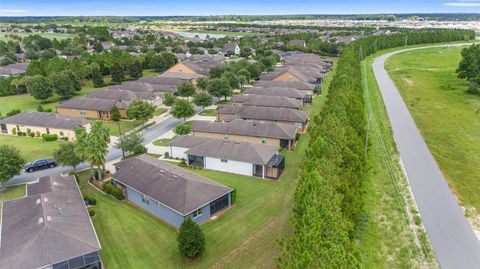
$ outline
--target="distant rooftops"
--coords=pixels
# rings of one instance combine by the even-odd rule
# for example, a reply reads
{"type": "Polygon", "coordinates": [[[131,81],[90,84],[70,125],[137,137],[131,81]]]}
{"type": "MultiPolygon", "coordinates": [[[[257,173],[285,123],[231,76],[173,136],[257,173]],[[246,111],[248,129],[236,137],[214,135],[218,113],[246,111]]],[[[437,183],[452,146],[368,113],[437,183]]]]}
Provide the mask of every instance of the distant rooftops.
{"type": "Polygon", "coordinates": [[[296,109],[284,108],[267,107],[253,106],[226,106],[228,107],[219,108],[217,113],[221,113],[235,115],[241,118],[255,120],[263,120],[280,121],[305,123],[308,119],[308,113],[296,109]]]}
{"type": "Polygon", "coordinates": [[[119,100],[107,99],[99,99],[93,98],[84,97],[80,98],[75,98],[64,101],[58,104],[56,108],[79,109],[87,110],[106,111],[111,111],[118,101],[119,100]]]}

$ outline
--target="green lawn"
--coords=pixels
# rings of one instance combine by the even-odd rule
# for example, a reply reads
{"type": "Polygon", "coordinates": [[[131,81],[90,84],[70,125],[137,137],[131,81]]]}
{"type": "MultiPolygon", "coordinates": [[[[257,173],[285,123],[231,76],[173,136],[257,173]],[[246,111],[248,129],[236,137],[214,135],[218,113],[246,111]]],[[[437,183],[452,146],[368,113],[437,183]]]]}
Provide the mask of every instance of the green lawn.
{"type": "Polygon", "coordinates": [[[53,38],[55,38],[59,40],[68,38],[72,38],[76,36],[73,34],[52,33],[28,33],[22,32],[24,33],[6,32],[1,32],[0,35],[0,41],[7,41],[11,39],[6,35],[11,35],[11,34],[19,36],[23,38],[29,35],[33,35],[38,34],[42,36],[53,40],[53,38]]]}
{"type": "Polygon", "coordinates": [[[39,138],[23,137],[14,136],[10,135],[0,135],[0,146],[5,144],[9,145],[14,146],[19,149],[22,155],[28,163],[29,162],[41,158],[53,158],[53,153],[59,146],[63,142],[58,141],[54,141],[46,142],[39,138]]]}
{"type": "MultiPolygon", "coordinates": [[[[124,121],[123,120],[118,122],[120,125],[120,127],[122,134],[129,131],[142,124],[143,122],[138,120],[124,121]]],[[[103,124],[105,126],[109,129],[110,133],[110,135],[117,136],[119,135],[119,130],[117,122],[109,121],[104,121],[103,124]]]]}
{"type": "Polygon", "coordinates": [[[153,144],[153,145],[158,146],[168,146],[168,145],[174,138],[169,139],[167,138],[163,139],[159,139],[154,141],[153,144]]]}
{"type": "Polygon", "coordinates": [[[217,110],[215,109],[205,109],[207,110],[203,110],[199,115],[206,116],[217,116],[217,110]]]}
{"type": "Polygon", "coordinates": [[[450,47],[446,48],[424,49],[395,55],[388,60],[386,66],[399,90],[426,142],[438,163],[450,186],[459,199],[462,205],[472,206],[480,211],[480,118],[479,114],[480,102],[480,96],[469,95],[465,92],[468,87],[467,82],[456,77],[455,71],[461,59],[461,48],[450,47]]]}
{"type": "Polygon", "coordinates": [[[222,105],[227,106],[232,105],[232,102],[229,100],[220,100],[215,103],[217,105],[222,105]]]}
{"type": "Polygon", "coordinates": [[[154,116],[158,116],[163,114],[169,110],[165,108],[157,108],[154,112],[153,116],[154,114],[154,116]]]}

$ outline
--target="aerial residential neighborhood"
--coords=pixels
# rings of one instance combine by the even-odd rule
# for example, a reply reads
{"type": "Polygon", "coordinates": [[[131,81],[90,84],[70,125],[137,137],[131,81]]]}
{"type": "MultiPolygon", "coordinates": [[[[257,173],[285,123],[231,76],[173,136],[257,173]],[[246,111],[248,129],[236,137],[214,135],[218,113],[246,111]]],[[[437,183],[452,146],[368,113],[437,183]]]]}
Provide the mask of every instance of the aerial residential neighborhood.
{"type": "Polygon", "coordinates": [[[41,2],[7,1],[0,3],[0,269],[221,268],[480,268],[480,161],[479,156],[480,66],[480,11],[476,1],[464,1],[336,3],[267,1],[154,3],[145,1],[41,2]]]}

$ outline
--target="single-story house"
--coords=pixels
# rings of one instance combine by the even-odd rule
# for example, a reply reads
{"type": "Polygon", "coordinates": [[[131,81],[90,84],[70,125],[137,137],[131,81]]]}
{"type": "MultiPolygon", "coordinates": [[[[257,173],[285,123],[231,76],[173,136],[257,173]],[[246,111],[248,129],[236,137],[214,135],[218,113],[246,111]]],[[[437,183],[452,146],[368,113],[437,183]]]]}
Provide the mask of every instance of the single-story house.
{"type": "Polygon", "coordinates": [[[298,90],[294,88],[282,87],[270,87],[266,88],[260,87],[251,87],[253,88],[246,89],[244,92],[245,95],[252,95],[275,96],[282,96],[290,98],[294,98],[298,100],[302,100],[304,104],[305,103],[311,103],[312,101],[312,96],[305,93],[305,91],[298,90]]]}
{"type": "Polygon", "coordinates": [[[304,101],[282,96],[275,96],[253,95],[236,95],[231,98],[231,100],[234,105],[251,106],[274,107],[279,107],[295,109],[301,109],[304,101]]]}
{"type": "Polygon", "coordinates": [[[262,144],[256,144],[220,139],[211,138],[196,136],[180,136],[169,143],[170,156],[174,158],[184,158],[189,166],[196,166],[201,168],[249,176],[254,176],[264,178],[271,178],[275,179],[279,177],[283,171],[284,167],[284,157],[278,154],[279,147],[262,144]]]}
{"type": "Polygon", "coordinates": [[[316,68],[311,66],[307,66],[303,65],[304,66],[294,65],[287,65],[285,66],[277,69],[277,70],[265,74],[260,77],[260,80],[283,81],[301,81],[306,83],[317,84],[321,84],[325,75],[324,70],[319,67],[316,68]]]}
{"type": "Polygon", "coordinates": [[[27,193],[26,197],[4,202],[2,206],[0,248],[0,269],[61,268],[102,268],[99,252],[101,247],[75,178],[71,176],[64,177],[58,176],[48,176],[39,178],[38,182],[26,185],[27,193]]]}
{"type": "Polygon", "coordinates": [[[167,223],[177,228],[181,225],[185,218],[190,217],[196,222],[200,224],[210,220],[212,216],[225,209],[231,207],[231,196],[233,189],[179,167],[144,154],[114,164],[116,171],[112,178],[116,186],[122,188],[125,196],[129,201],[141,208],[156,216],[167,223]]]}
{"type": "Polygon", "coordinates": [[[233,43],[228,43],[224,45],[222,50],[225,54],[229,52],[231,52],[235,54],[235,55],[239,55],[240,53],[240,48],[237,44],[233,43]]]}
{"type": "Polygon", "coordinates": [[[270,80],[261,80],[257,81],[255,86],[267,88],[274,87],[285,87],[292,88],[303,91],[304,93],[308,95],[313,96],[316,86],[316,85],[309,83],[308,83],[301,81],[282,81],[276,80],[278,81],[270,80]]]}
{"type": "MultiPolygon", "coordinates": [[[[110,114],[112,110],[117,104],[119,100],[107,99],[99,99],[93,98],[84,97],[80,98],[75,98],[63,101],[58,104],[56,108],[57,112],[62,115],[79,116],[83,116],[89,118],[106,120],[110,120],[111,116],[110,114]]],[[[126,117],[126,110],[119,108],[119,110],[121,117],[126,117]]]]}
{"type": "Polygon", "coordinates": [[[223,122],[226,121],[230,121],[236,118],[247,120],[276,122],[278,123],[292,125],[296,126],[300,132],[306,132],[308,121],[308,113],[300,110],[288,108],[269,107],[253,106],[226,106],[217,109],[217,121],[223,122]]]}
{"type": "Polygon", "coordinates": [[[297,129],[295,126],[291,125],[282,124],[274,122],[260,122],[237,119],[235,120],[228,122],[193,121],[191,125],[191,132],[193,136],[197,136],[204,137],[221,139],[258,144],[265,144],[283,148],[288,150],[292,150],[296,139],[297,129]]]}
{"type": "Polygon", "coordinates": [[[158,95],[153,92],[145,91],[133,91],[122,89],[116,89],[105,89],[96,91],[91,93],[86,96],[87,98],[104,99],[109,99],[116,100],[119,102],[123,101],[128,103],[137,100],[143,100],[155,105],[161,105],[161,99],[158,95]]]}
{"type": "Polygon", "coordinates": [[[76,139],[74,130],[78,128],[84,128],[89,132],[91,125],[84,117],[76,116],[60,115],[55,113],[39,112],[22,112],[0,120],[0,126],[1,134],[7,134],[14,135],[20,132],[27,132],[29,129],[31,133],[36,134],[57,134],[60,139],[66,137],[72,141],[76,139]]]}
{"type": "Polygon", "coordinates": [[[17,63],[15,64],[11,64],[1,67],[0,68],[0,77],[6,77],[13,76],[24,75],[26,72],[28,65],[24,63],[17,63]]]}

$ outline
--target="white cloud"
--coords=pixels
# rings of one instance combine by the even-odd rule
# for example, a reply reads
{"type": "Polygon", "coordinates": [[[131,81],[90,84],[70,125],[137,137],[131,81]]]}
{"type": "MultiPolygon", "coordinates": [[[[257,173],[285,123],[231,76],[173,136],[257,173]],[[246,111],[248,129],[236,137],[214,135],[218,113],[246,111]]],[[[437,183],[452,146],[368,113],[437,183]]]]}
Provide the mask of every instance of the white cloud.
{"type": "Polygon", "coordinates": [[[462,7],[480,7],[480,0],[463,0],[465,1],[450,2],[444,3],[445,6],[462,7]]]}
{"type": "Polygon", "coordinates": [[[24,13],[28,12],[27,10],[17,9],[0,9],[0,13],[24,13]]]}

